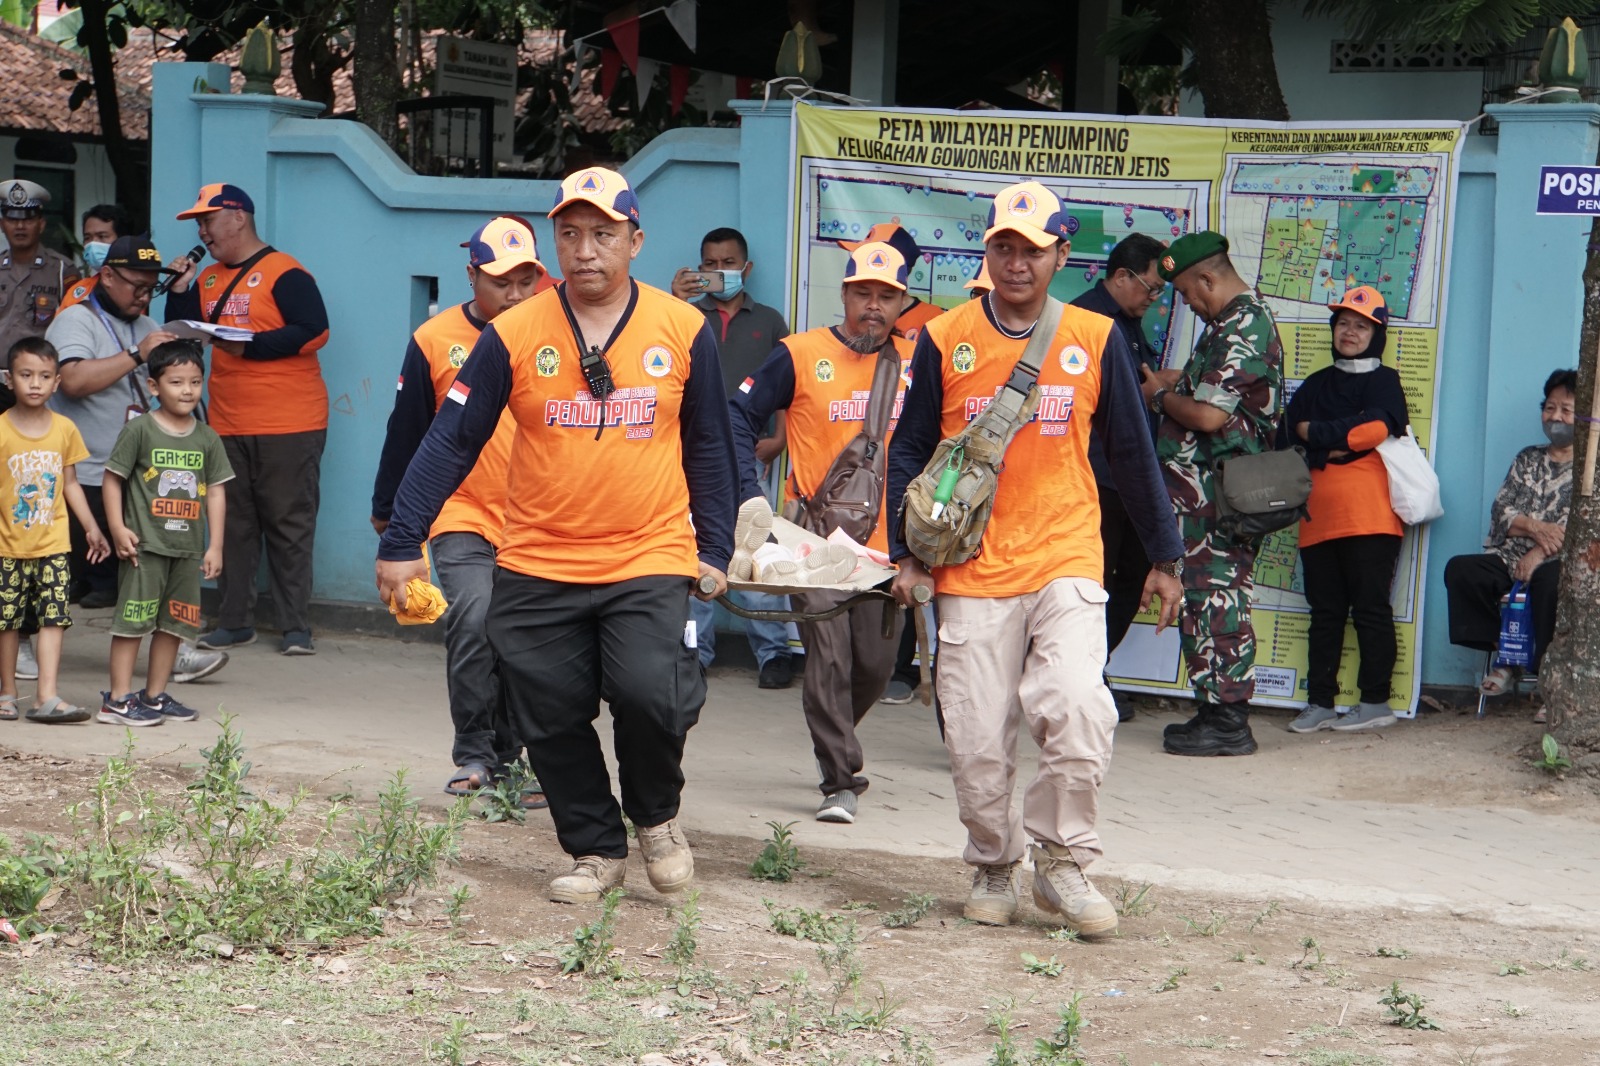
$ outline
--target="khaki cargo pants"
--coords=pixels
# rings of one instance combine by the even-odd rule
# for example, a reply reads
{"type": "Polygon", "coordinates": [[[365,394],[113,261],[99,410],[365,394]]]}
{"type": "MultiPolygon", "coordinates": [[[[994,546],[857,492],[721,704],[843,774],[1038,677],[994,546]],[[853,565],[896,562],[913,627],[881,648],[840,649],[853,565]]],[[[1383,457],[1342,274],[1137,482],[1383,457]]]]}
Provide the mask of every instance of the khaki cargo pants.
{"type": "Polygon", "coordinates": [[[970,835],[963,859],[974,866],[1007,863],[1020,859],[1029,840],[1067,846],[1078,865],[1087,866],[1102,854],[1096,827],[1099,788],[1110,760],[1118,712],[1102,677],[1106,656],[1104,605],[1109,597],[1097,581],[1062,577],[1031,594],[999,599],[938,595],[937,687],[960,816],[970,835]],[[1024,790],[1020,816],[1013,804],[1019,724],[1024,721],[1040,751],[1037,774],[1024,790]]]}

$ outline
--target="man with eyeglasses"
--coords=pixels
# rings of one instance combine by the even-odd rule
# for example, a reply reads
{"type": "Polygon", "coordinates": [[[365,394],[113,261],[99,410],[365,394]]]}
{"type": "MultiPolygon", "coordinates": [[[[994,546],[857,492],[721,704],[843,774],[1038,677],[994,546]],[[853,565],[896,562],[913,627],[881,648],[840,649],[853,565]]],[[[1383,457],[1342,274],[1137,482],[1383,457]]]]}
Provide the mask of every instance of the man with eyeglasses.
{"type": "Polygon", "coordinates": [[[507,712],[545,791],[560,846],[574,862],[548,885],[550,900],[590,903],[623,883],[630,845],[623,814],[635,825],[650,884],[661,893],[681,891],[693,881],[693,856],[678,823],[686,733],[696,723],[706,692],[687,601],[722,594],[733,547],[736,472],[732,434],[714,335],[700,310],[630,277],[630,264],[643,245],[638,202],[621,173],[592,167],[564,179],[550,214],[563,282],[507,310],[485,326],[402,479],[378,551],[375,580],[383,601],[404,607],[408,582],[429,574],[420,548],[445,501],[458,489],[508,407],[517,423],[509,467],[509,492],[486,628],[498,658],[507,712]],[[619,805],[595,725],[602,699],[609,705],[621,790],[619,805]]]}
{"type": "MultiPolygon", "coordinates": [[[[1157,259],[1165,252],[1163,243],[1137,232],[1126,237],[1113,248],[1106,261],[1104,276],[1091,288],[1072,301],[1073,305],[1111,318],[1123,339],[1136,381],[1142,379],[1144,370],[1160,370],[1160,355],[1148,341],[1141,319],[1166,289],[1157,272],[1157,259]]],[[[1098,489],[1105,571],[1104,585],[1110,597],[1105,610],[1108,659],[1122,641],[1137,614],[1144,582],[1151,566],[1140,539],[1115,484],[1099,432],[1090,433],[1089,459],[1098,489]]],[[[1133,718],[1133,709],[1118,701],[1119,722],[1133,718]]],[[[1159,416],[1146,412],[1153,442],[1159,423],[1159,416]]]]}

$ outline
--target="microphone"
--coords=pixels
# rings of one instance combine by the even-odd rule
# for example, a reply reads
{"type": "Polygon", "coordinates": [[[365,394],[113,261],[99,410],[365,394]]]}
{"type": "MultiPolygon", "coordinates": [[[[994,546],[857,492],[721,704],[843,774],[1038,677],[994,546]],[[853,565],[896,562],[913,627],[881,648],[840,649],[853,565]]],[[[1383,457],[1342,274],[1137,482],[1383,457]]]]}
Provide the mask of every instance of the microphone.
{"type": "MultiPolygon", "coordinates": [[[[206,250],[203,245],[197,245],[187,253],[186,258],[197,265],[205,258],[206,250]]],[[[159,283],[152,292],[152,297],[163,295],[168,292],[176,277],[168,276],[159,283]]]]}

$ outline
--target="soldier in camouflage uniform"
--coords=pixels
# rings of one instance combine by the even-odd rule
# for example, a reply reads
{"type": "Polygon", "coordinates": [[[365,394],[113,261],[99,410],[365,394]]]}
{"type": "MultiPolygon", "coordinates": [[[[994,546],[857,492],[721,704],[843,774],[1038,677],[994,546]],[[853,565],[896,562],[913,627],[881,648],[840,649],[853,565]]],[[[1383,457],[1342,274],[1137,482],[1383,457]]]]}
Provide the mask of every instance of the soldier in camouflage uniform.
{"type": "Polygon", "coordinates": [[[1257,750],[1248,722],[1248,703],[1254,692],[1255,638],[1251,621],[1252,569],[1262,538],[1233,536],[1217,528],[1219,486],[1214,464],[1237,456],[1271,450],[1281,409],[1282,347],[1270,310],[1235,271],[1227,255],[1228,241],[1219,233],[1204,231],[1175,240],[1157,264],[1162,277],[1175,285],[1189,307],[1208,323],[1186,368],[1147,372],[1142,388],[1150,408],[1162,416],[1156,450],[1178,518],[1185,549],[1181,643],[1199,709],[1192,720],[1166,729],[1164,750],[1181,755],[1246,755],[1257,750]]]}

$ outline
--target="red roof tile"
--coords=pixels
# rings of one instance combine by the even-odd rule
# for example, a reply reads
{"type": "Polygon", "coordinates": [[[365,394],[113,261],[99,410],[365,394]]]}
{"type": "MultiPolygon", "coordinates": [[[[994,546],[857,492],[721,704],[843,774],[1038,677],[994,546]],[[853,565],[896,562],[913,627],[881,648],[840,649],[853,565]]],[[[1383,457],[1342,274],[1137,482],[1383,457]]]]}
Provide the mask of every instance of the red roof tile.
{"type": "MultiPolygon", "coordinates": [[[[10,133],[48,133],[97,138],[100,134],[98,111],[92,98],[74,111],[68,110],[68,102],[76,82],[62,79],[59,71],[70,67],[84,80],[90,77],[88,58],[37,37],[0,19],[0,130],[10,133]]],[[[128,79],[119,63],[118,92],[124,137],[141,141],[147,139],[150,100],[147,81],[142,87],[137,79],[128,79]]]]}

